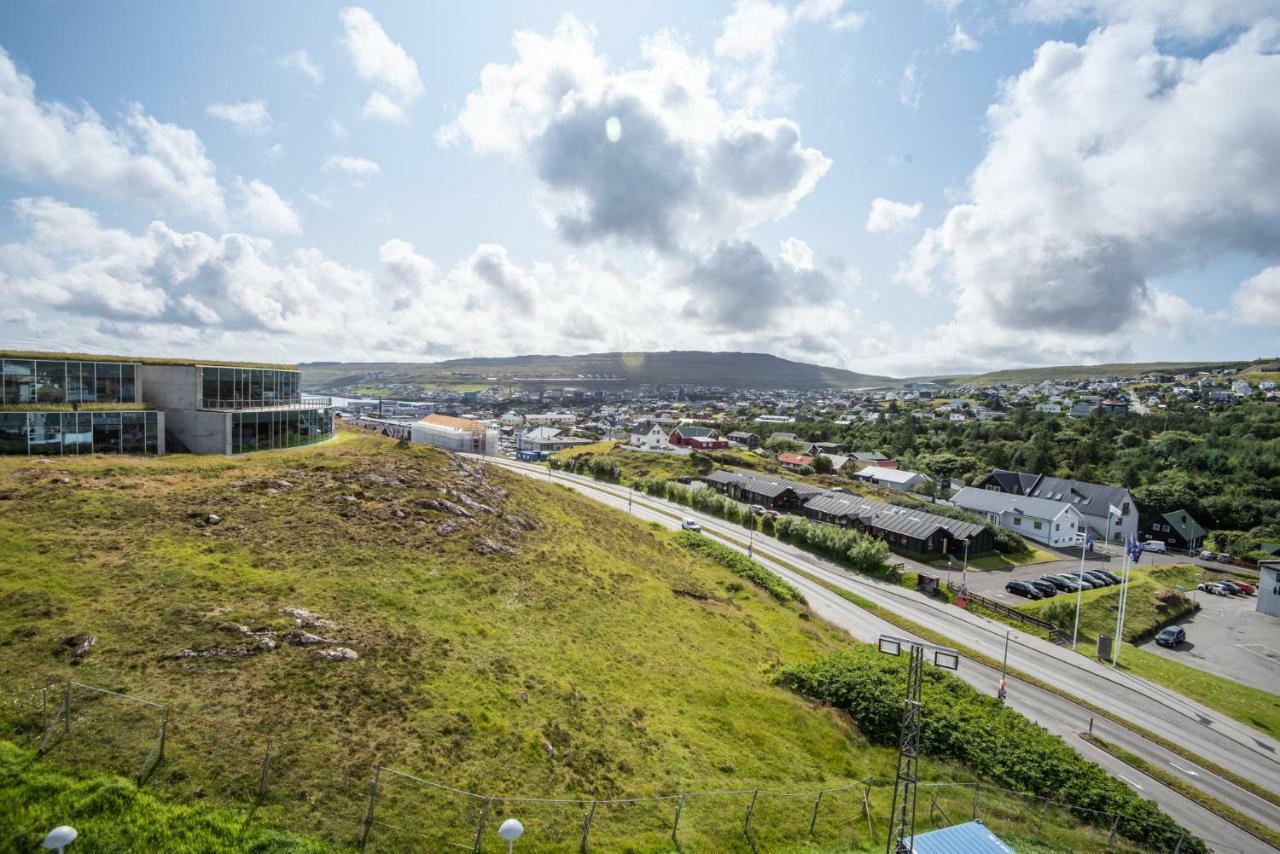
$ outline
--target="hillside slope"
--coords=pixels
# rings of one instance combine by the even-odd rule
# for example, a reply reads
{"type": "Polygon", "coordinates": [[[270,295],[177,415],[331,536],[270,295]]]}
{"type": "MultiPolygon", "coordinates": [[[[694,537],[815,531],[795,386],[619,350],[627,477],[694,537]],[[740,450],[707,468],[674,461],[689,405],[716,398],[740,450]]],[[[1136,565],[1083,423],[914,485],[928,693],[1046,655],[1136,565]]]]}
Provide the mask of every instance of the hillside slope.
{"type": "Polygon", "coordinates": [[[1243,361],[1190,361],[1182,362],[1110,363],[1091,365],[1080,365],[1006,369],[975,375],[948,378],[944,381],[953,385],[965,384],[984,385],[1035,383],[1047,380],[1076,380],[1099,379],[1111,376],[1124,377],[1134,377],[1156,373],[1169,374],[1192,373],[1220,368],[1232,368],[1243,369],[1254,363],[1243,361]]]}
{"type": "MultiPolygon", "coordinates": [[[[375,764],[485,795],[600,798],[730,789],[746,794],[691,800],[680,829],[689,850],[746,850],[738,831],[750,790],[810,791],[893,774],[894,751],[869,744],[838,712],[807,702],[774,682],[782,667],[812,661],[847,646],[848,640],[796,603],[783,604],[660,532],[562,489],[373,437],[344,433],[325,446],[236,457],[0,459],[0,683],[8,687],[0,724],[19,744],[35,744],[48,718],[34,689],[53,682],[48,709],[58,709],[65,679],[170,704],[165,756],[146,785],[174,799],[246,808],[261,779],[262,759],[270,742],[270,793],[245,822],[308,833],[342,848],[357,838],[375,764]],[[319,651],[354,650],[355,660],[324,660],[319,651]]],[[[517,813],[529,828],[526,851],[577,843],[587,805],[483,803],[383,772],[372,850],[434,850],[446,844],[469,844],[483,808],[491,831],[504,814],[517,813]]],[[[162,710],[73,686],[71,731],[57,731],[49,761],[76,770],[135,774],[159,733],[162,710]]],[[[664,850],[674,802],[601,809],[591,831],[597,844],[664,850]]],[[[810,801],[761,798],[757,837],[775,851],[806,837],[810,801]]],[[[829,796],[817,841],[845,839],[860,787],[829,796]]],[[[1052,810],[1040,838],[1046,847],[1069,851],[1100,839],[1052,810]]],[[[984,795],[984,805],[1016,832],[1032,833],[1022,803],[984,795]]],[[[936,780],[973,779],[959,766],[930,760],[924,772],[936,780]]],[[[956,814],[968,809],[968,791],[943,792],[941,804],[956,814]]]]}
{"type": "Polygon", "coordinates": [[[525,382],[540,384],[615,386],[647,384],[720,386],[743,388],[847,388],[894,384],[894,379],[787,360],[769,354],[727,352],[669,351],[641,353],[601,353],[570,356],[532,355],[503,358],[458,359],[432,363],[306,363],[300,366],[307,389],[321,390],[391,382],[430,384],[512,383],[525,382]]]}

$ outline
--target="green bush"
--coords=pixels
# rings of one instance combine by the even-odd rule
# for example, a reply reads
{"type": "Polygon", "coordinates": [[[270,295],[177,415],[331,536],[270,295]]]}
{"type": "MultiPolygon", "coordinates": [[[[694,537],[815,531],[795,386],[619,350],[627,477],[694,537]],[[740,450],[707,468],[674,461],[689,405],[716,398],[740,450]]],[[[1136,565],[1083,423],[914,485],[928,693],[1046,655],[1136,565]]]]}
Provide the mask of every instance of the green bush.
{"type": "Polygon", "coordinates": [[[868,574],[879,574],[885,572],[890,553],[888,547],[882,540],[861,532],[824,523],[814,522],[797,516],[785,515],[775,521],[775,530],[779,539],[793,543],[861,572],[868,574]]]}
{"type": "MultiPolygon", "coordinates": [[[[926,756],[961,763],[998,784],[1071,805],[1082,820],[1108,828],[1113,819],[1090,811],[1123,814],[1137,821],[1121,821],[1116,832],[1135,842],[1162,850],[1172,850],[1185,832],[1152,802],[1143,799],[1096,764],[1082,758],[1063,741],[991,697],[984,696],[957,679],[932,667],[925,669],[923,690],[922,749],[926,756]]],[[[905,661],[881,656],[874,647],[860,645],[850,650],[833,654],[811,663],[789,667],[780,674],[779,681],[791,690],[849,713],[859,730],[873,743],[892,745],[898,743],[905,681],[905,661]]],[[[1182,851],[1206,852],[1203,843],[1188,834],[1182,851]]]]}
{"type": "Polygon", "coordinates": [[[740,553],[691,531],[679,531],[674,535],[677,543],[684,547],[702,554],[739,576],[748,580],[765,590],[780,602],[796,602],[807,604],[804,596],[794,587],[759,564],[740,553]]]}

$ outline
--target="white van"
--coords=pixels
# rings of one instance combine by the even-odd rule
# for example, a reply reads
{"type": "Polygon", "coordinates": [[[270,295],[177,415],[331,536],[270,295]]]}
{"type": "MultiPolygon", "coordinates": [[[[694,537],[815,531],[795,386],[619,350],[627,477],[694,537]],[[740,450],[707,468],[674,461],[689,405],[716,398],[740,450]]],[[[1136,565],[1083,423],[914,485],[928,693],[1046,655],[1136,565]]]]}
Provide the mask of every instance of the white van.
{"type": "Polygon", "coordinates": [[[1163,541],[1149,540],[1142,543],[1142,548],[1144,551],[1158,553],[1166,553],[1167,549],[1167,544],[1163,541]]]}

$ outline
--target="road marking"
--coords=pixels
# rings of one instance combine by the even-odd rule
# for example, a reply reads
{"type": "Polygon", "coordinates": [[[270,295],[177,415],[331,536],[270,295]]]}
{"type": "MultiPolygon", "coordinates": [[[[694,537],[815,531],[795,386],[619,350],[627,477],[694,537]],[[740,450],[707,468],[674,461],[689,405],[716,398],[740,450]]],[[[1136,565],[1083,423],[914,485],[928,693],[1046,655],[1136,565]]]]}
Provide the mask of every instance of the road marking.
{"type": "Polygon", "coordinates": [[[1122,780],[1138,790],[1143,791],[1144,787],[1130,780],[1126,777],[1122,775],[1117,775],[1122,780]]]}
{"type": "Polygon", "coordinates": [[[1182,766],[1170,760],[1169,764],[1180,771],[1193,777],[1198,777],[1197,772],[1182,766]]]}
{"type": "Polygon", "coordinates": [[[1265,644],[1255,643],[1248,643],[1244,644],[1236,644],[1236,646],[1248,653],[1273,663],[1280,660],[1280,656],[1273,650],[1265,644]]]}

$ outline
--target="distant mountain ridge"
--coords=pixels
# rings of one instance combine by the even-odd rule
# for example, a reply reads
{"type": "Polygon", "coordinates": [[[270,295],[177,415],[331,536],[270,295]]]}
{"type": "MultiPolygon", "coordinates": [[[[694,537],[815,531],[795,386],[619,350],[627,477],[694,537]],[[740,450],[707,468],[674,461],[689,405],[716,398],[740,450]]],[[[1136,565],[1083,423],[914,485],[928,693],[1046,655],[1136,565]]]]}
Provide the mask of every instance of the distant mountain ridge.
{"type": "Polygon", "coordinates": [[[305,383],[309,388],[329,389],[360,384],[369,381],[432,384],[515,383],[620,386],[644,384],[721,386],[732,388],[861,388],[899,384],[893,378],[793,361],[768,354],[756,353],[694,351],[666,351],[630,353],[614,352],[568,356],[534,355],[456,359],[431,363],[357,363],[323,362],[301,364],[305,383]]]}

